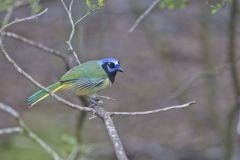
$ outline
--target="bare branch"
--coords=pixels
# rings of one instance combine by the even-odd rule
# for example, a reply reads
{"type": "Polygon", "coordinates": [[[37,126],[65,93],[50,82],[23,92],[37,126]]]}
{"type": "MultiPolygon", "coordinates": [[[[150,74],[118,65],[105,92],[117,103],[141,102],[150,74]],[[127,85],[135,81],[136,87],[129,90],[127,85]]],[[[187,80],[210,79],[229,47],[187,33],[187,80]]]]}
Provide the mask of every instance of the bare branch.
{"type": "Polygon", "coordinates": [[[131,33],[134,31],[139,24],[152,10],[161,0],[157,0],[153,1],[151,5],[147,8],[148,9],[144,11],[135,22],[129,30],[128,32],[131,33]]]}
{"type": "Polygon", "coordinates": [[[74,1],[75,0],[71,0],[69,7],[69,12],[72,13],[72,8],[74,1]]]}
{"type": "Polygon", "coordinates": [[[154,110],[139,112],[108,112],[112,115],[126,115],[130,116],[143,115],[151,114],[165,111],[175,109],[180,109],[184,108],[189,107],[197,102],[193,101],[182,105],[170,106],[171,107],[162,108],[154,110]]]}
{"type": "Polygon", "coordinates": [[[64,0],[61,0],[61,4],[62,3],[65,10],[66,10],[67,14],[69,14],[69,12],[68,8],[65,3],[64,0]]]}
{"type": "Polygon", "coordinates": [[[39,13],[28,17],[17,19],[16,19],[13,21],[3,26],[0,31],[1,32],[10,26],[14,24],[27,21],[31,20],[36,19],[41,16],[45,13],[46,13],[48,9],[46,7],[46,9],[39,13]]]}
{"type": "Polygon", "coordinates": [[[0,110],[2,110],[6,112],[12,116],[18,123],[20,127],[8,128],[9,129],[0,130],[0,136],[2,130],[2,133],[9,133],[18,132],[22,132],[28,137],[34,141],[38,144],[48,153],[52,156],[54,160],[61,160],[60,156],[44,141],[39,137],[29,128],[28,127],[25,123],[21,118],[19,115],[19,113],[11,107],[5,104],[0,102],[0,110]]]}
{"type": "Polygon", "coordinates": [[[23,131],[21,127],[11,127],[13,128],[8,128],[0,129],[0,135],[7,134],[17,133],[21,133],[23,131]]]}
{"type": "Polygon", "coordinates": [[[90,107],[93,107],[96,112],[96,113],[104,122],[105,126],[107,130],[114,147],[114,150],[118,160],[128,160],[126,153],[123,147],[122,143],[115,126],[111,117],[111,114],[104,109],[103,106],[99,105],[94,105],[95,102],[90,102],[90,104],[94,104],[90,107]]]}
{"type": "Polygon", "coordinates": [[[58,51],[54,49],[50,48],[49,47],[37,42],[31,40],[12,32],[6,32],[2,31],[4,32],[0,32],[1,35],[13,38],[22,42],[30,45],[40,49],[46,52],[57,56],[65,60],[66,59],[69,57],[65,54],[58,51]]]}
{"type": "Polygon", "coordinates": [[[0,102],[0,110],[1,110],[9,114],[16,119],[20,117],[19,116],[18,112],[11,107],[4,104],[0,102]]]}

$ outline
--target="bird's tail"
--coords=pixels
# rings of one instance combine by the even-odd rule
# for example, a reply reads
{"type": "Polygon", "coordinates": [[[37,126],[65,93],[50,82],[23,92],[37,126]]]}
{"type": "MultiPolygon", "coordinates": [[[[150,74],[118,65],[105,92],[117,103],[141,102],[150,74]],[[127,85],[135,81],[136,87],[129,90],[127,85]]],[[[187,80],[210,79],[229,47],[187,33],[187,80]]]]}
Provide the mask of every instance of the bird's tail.
{"type": "MultiPolygon", "coordinates": [[[[30,107],[31,107],[40,101],[44,99],[50,95],[45,91],[43,90],[40,90],[38,91],[29,97],[27,98],[26,102],[29,106],[30,107]]],[[[61,89],[64,86],[59,82],[57,82],[47,87],[47,89],[53,93],[54,93],[61,89]]]]}

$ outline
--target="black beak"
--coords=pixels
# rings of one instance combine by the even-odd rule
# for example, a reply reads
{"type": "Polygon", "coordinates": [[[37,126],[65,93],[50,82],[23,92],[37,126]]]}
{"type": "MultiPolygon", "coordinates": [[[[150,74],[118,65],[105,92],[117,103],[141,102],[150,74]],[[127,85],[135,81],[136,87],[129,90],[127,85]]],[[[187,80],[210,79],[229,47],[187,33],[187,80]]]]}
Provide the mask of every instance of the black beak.
{"type": "Polygon", "coordinates": [[[120,72],[124,72],[124,71],[121,67],[117,70],[120,72]]]}

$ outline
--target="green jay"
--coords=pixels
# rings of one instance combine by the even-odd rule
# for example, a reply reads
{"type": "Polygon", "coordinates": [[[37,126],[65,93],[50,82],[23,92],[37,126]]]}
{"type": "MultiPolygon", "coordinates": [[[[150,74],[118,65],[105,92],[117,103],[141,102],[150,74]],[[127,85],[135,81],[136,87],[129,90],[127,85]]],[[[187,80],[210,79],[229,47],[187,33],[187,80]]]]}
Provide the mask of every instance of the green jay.
{"type": "MultiPolygon", "coordinates": [[[[84,96],[91,95],[95,93],[110,86],[114,83],[117,72],[123,72],[123,70],[120,66],[120,64],[118,60],[114,58],[103,58],[105,59],[98,60],[94,60],[83,63],[73,68],[68,71],[61,77],[59,81],[47,87],[47,89],[53,93],[55,93],[61,91],[65,94],[75,94],[79,96],[84,96]]],[[[40,90],[35,93],[29,97],[28,97],[26,102],[30,107],[49,96],[47,92],[43,90],[40,90]]]]}

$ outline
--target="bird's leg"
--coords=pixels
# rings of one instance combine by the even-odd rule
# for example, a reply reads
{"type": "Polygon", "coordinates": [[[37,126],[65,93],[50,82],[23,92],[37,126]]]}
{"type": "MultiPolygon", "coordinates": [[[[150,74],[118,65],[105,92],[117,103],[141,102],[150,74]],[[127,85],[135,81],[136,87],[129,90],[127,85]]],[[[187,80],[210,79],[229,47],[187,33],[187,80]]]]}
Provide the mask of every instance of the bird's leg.
{"type": "Polygon", "coordinates": [[[96,98],[93,96],[88,96],[89,106],[91,108],[93,108],[93,106],[98,105],[96,98]]]}
{"type": "Polygon", "coordinates": [[[101,105],[104,103],[95,95],[90,95],[92,96],[88,96],[89,104],[90,104],[89,107],[91,107],[91,108],[96,105],[101,105]]]}
{"type": "MultiPolygon", "coordinates": [[[[88,96],[89,106],[90,108],[94,108],[96,106],[102,105],[103,103],[99,98],[94,95],[90,96],[88,96]]],[[[93,111],[95,112],[91,112],[93,113],[92,117],[88,118],[90,119],[94,119],[96,117],[95,113],[97,112],[93,111]]]]}

